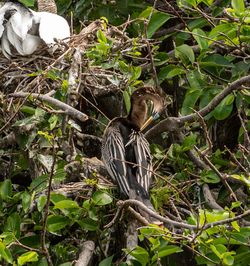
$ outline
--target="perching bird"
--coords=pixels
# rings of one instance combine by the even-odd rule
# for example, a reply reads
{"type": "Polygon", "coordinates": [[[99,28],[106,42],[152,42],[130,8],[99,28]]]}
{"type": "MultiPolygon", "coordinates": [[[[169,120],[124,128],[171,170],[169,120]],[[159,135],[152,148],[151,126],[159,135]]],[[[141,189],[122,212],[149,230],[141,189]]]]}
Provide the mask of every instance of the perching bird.
{"type": "Polygon", "coordinates": [[[56,40],[61,40],[70,37],[70,28],[67,21],[59,15],[47,12],[36,12],[28,8],[16,1],[5,1],[0,3],[0,30],[1,50],[4,55],[8,58],[14,55],[20,55],[25,56],[34,53],[43,42],[50,48],[56,43],[56,40]]]}
{"type": "MultiPolygon", "coordinates": [[[[151,121],[156,119],[163,107],[163,99],[150,87],[143,87],[134,92],[131,97],[131,109],[128,116],[115,118],[109,123],[104,133],[102,149],[102,159],[111,177],[118,185],[121,194],[124,197],[132,199],[136,199],[144,203],[149,208],[154,210],[149,198],[149,187],[151,182],[152,172],[152,161],[148,142],[140,130],[145,127],[145,122],[148,110],[147,105],[147,101],[149,100],[153,102],[153,113],[147,121],[151,121]]],[[[155,222],[150,217],[151,222],[155,222]]]]}

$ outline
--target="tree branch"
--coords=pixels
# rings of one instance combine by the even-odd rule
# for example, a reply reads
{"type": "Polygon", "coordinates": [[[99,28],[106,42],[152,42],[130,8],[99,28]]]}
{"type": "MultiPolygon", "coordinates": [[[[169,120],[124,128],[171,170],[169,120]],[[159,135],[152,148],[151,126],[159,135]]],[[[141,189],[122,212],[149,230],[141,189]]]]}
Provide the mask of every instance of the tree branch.
{"type": "Polygon", "coordinates": [[[87,115],[72,107],[58,100],[47,95],[48,94],[43,95],[36,93],[16,92],[18,93],[13,93],[9,95],[10,97],[19,98],[32,97],[38,99],[42,101],[45,101],[55,106],[60,109],[61,109],[66,112],[65,113],[73,118],[77,119],[83,122],[87,120],[88,118],[88,116],[87,115]]]}
{"type": "Polygon", "coordinates": [[[186,122],[194,122],[199,116],[203,117],[207,115],[209,113],[228,95],[233,91],[242,89],[241,85],[245,84],[249,85],[250,83],[250,75],[247,75],[233,82],[227,87],[217,95],[214,98],[207,106],[202,109],[197,113],[194,113],[189,115],[176,118],[177,117],[169,117],[163,120],[149,130],[147,131],[145,135],[147,139],[151,139],[154,136],[159,134],[163,132],[170,131],[168,132],[178,131],[181,126],[186,122]]]}

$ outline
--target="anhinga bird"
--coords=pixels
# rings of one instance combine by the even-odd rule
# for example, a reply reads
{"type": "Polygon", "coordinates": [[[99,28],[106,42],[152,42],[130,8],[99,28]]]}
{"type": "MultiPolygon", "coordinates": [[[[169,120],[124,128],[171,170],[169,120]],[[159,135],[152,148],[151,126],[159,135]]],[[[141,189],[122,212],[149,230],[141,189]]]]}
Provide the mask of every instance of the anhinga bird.
{"type": "Polygon", "coordinates": [[[0,4],[0,30],[1,50],[4,55],[8,58],[14,55],[23,55],[21,56],[29,55],[35,52],[42,43],[45,43],[50,49],[56,42],[56,40],[61,40],[70,37],[70,28],[67,21],[62,17],[56,14],[48,12],[36,12],[26,7],[22,4],[16,1],[2,1],[0,4]]]}
{"type": "MultiPolygon", "coordinates": [[[[151,182],[152,172],[152,164],[150,151],[148,142],[141,131],[151,121],[156,119],[163,107],[163,99],[159,95],[155,93],[153,89],[149,87],[143,87],[134,92],[131,97],[131,109],[128,116],[115,118],[109,123],[104,133],[102,149],[102,159],[112,179],[117,183],[121,193],[125,198],[136,199],[144,203],[149,208],[154,210],[149,198],[149,187],[151,182]],[[147,105],[147,100],[153,101],[153,112],[149,119],[145,122],[148,110],[147,105]]],[[[151,222],[155,222],[150,217],[151,222]]]]}

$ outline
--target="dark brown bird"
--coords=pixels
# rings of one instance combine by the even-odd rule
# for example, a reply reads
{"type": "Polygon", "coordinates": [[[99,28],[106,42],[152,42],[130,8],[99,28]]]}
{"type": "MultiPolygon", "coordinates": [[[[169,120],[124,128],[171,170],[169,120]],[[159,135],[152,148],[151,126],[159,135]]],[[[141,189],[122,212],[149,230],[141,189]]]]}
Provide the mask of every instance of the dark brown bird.
{"type": "Polygon", "coordinates": [[[102,159],[111,177],[117,184],[123,197],[132,199],[136,199],[142,202],[149,208],[154,210],[149,198],[149,188],[152,176],[152,161],[149,146],[149,144],[141,131],[141,129],[148,125],[152,121],[159,117],[159,114],[163,107],[163,98],[156,94],[151,87],[143,87],[134,92],[131,97],[131,109],[128,116],[115,118],[109,123],[104,133],[102,149],[102,159]],[[146,121],[148,109],[147,104],[148,100],[153,102],[153,112],[149,119],[146,121]]]}

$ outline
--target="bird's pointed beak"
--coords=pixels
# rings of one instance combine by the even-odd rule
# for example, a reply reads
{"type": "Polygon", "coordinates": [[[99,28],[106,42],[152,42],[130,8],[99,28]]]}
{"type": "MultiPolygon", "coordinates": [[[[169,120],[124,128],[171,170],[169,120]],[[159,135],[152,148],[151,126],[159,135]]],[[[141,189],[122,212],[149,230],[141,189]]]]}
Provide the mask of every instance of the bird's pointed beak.
{"type": "Polygon", "coordinates": [[[146,127],[152,123],[152,121],[154,121],[159,118],[160,115],[159,112],[155,112],[157,113],[153,113],[146,121],[142,126],[140,130],[142,131],[146,128],[148,128],[146,127]]]}
{"type": "Polygon", "coordinates": [[[142,126],[140,130],[143,131],[150,123],[151,125],[151,123],[154,119],[153,120],[153,116],[150,116],[142,126]]]}

